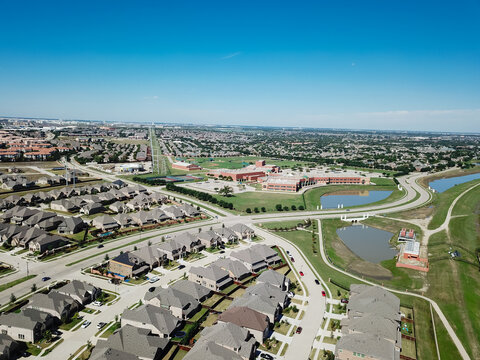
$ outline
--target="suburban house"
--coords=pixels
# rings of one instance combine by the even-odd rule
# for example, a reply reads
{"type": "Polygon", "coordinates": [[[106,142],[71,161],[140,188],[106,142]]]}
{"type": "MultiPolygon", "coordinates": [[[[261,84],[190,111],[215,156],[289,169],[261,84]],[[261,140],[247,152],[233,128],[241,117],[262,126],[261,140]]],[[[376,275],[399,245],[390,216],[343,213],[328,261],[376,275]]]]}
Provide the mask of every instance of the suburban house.
{"type": "Polygon", "coordinates": [[[349,302],[347,306],[347,318],[341,319],[342,333],[344,334],[336,344],[335,353],[335,359],[345,360],[357,357],[382,360],[387,359],[398,360],[402,347],[402,337],[400,329],[401,322],[400,303],[399,298],[387,291],[377,286],[371,286],[360,284],[352,284],[350,287],[350,295],[349,302]]]}
{"type": "Polygon", "coordinates": [[[219,291],[233,283],[232,279],[230,277],[228,272],[213,264],[207,267],[191,267],[189,271],[188,278],[189,280],[197,283],[215,291],[219,291]]]}
{"type": "Polygon", "coordinates": [[[172,288],[163,288],[159,286],[152,292],[147,292],[144,297],[145,303],[160,307],[168,310],[175,316],[181,319],[187,319],[191,317],[199,310],[200,304],[195,298],[187,294],[172,288]]]}
{"type": "Polygon", "coordinates": [[[87,224],[83,221],[81,217],[68,217],[63,220],[63,222],[58,226],[57,230],[59,234],[74,234],[79,232],[83,230],[87,227],[87,224]]]}
{"type": "Polygon", "coordinates": [[[32,309],[27,309],[23,308],[19,313],[9,313],[0,315],[0,332],[1,334],[10,336],[12,339],[24,342],[30,342],[34,343],[41,339],[45,331],[54,325],[54,318],[48,313],[32,309]]]}
{"type": "Polygon", "coordinates": [[[53,291],[57,292],[63,295],[68,296],[75,300],[80,304],[85,305],[95,300],[101,293],[101,289],[94,286],[90,284],[77,280],[72,280],[67,284],[58,289],[53,291]]]}
{"type": "Polygon", "coordinates": [[[263,245],[256,245],[246,249],[241,250],[234,252],[232,252],[231,257],[237,259],[243,263],[250,271],[256,273],[268,266],[272,266],[276,264],[281,262],[281,259],[276,251],[271,248],[267,246],[262,244],[263,245]]]}
{"type": "Polygon", "coordinates": [[[113,217],[116,222],[123,228],[128,227],[134,225],[133,219],[132,218],[129,214],[121,213],[113,217]]]}
{"type": "Polygon", "coordinates": [[[259,312],[267,316],[271,324],[274,324],[277,319],[281,313],[281,309],[277,303],[271,299],[266,298],[259,295],[245,294],[242,296],[237,298],[231,303],[230,307],[246,307],[259,312]]]}
{"type": "Polygon", "coordinates": [[[257,283],[267,283],[274,286],[278,287],[280,290],[285,291],[289,291],[290,281],[285,275],[273,270],[269,269],[261,273],[256,279],[257,283]]]}
{"type": "Polygon", "coordinates": [[[23,346],[8,335],[0,333],[0,359],[5,360],[13,359],[16,354],[22,349],[23,349],[23,346]]]}
{"type": "Polygon", "coordinates": [[[145,272],[150,268],[148,264],[142,258],[135,254],[127,251],[121,254],[114,258],[109,260],[108,267],[108,272],[116,276],[123,278],[130,278],[138,276],[145,272]]]}
{"type": "Polygon", "coordinates": [[[236,233],[229,228],[227,227],[223,227],[213,230],[216,234],[220,236],[223,243],[234,243],[238,242],[239,237],[236,233]]]}
{"type": "Polygon", "coordinates": [[[200,215],[200,211],[195,207],[189,204],[185,203],[178,205],[178,208],[188,217],[194,217],[200,215]]]}
{"type": "Polygon", "coordinates": [[[212,290],[207,288],[206,287],[191,281],[183,279],[173,283],[170,287],[171,288],[188,295],[192,297],[200,303],[204,301],[209,298],[212,294],[212,290]]]}
{"type": "Polygon", "coordinates": [[[222,243],[221,242],[221,237],[211,230],[207,230],[209,231],[200,232],[197,237],[206,248],[215,247],[222,243]]]}
{"type": "Polygon", "coordinates": [[[45,211],[41,211],[33,215],[24,221],[23,220],[22,225],[29,226],[34,226],[39,223],[50,218],[55,217],[58,215],[54,212],[45,211]]]}
{"type": "Polygon", "coordinates": [[[33,252],[43,253],[48,250],[52,250],[60,247],[65,245],[69,243],[69,242],[66,238],[56,235],[44,234],[29,242],[29,250],[33,252]]]}
{"type": "Polygon", "coordinates": [[[65,218],[61,216],[53,216],[41,221],[37,223],[36,223],[35,227],[37,227],[42,230],[47,231],[51,231],[57,229],[59,225],[63,222],[65,218]]]}
{"type": "Polygon", "coordinates": [[[200,252],[204,247],[200,240],[195,236],[189,233],[184,233],[177,236],[171,240],[160,244],[158,246],[159,249],[166,254],[168,260],[175,260],[183,257],[190,253],[200,252]]]}
{"type": "Polygon", "coordinates": [[[248,330],[254,337],[259,343],[263,343],[266,338],[267,338],[270,326],[270,324],[267,316],[259,312],[246,307],[231,307],[225,311],[218,316],[218,323],[232,323],[241,327],[248,330]]]}
{"type": "Polygon", "coordinates": [[[155,217],[149,212],[143,210],[130,214],[130,216],[132,220],[136,225],[140,226],[144,226],[150,224],[154,224],[156,221],[155,217]]]}
{"type": "Polygon", "coordinates": [[[60,200],[56,200],[51,202],[49,207],[53,210],[72,213],[78,211],[79,207],[72,202],[71,200],[66,199],[62,199],[60,200]]]}
{"type": "Polygon", "coordinates": [[[119,228],[120,227],[118,223],[116,222],[114,218],[108,215],[101,215],[97,217],[95,217],[92,221],[92,226],[102,231],[113,231],[119,228]]]}
{"type": "Polygon", "coordinates": [[[135,359],[150,360],[159,360],[163,358],[168,347],[169,339],[155,335],[148,329],[135,327],[127,324],[105,340],[100,339],[96,345],[94,351],[103,352],[108,349],[120,352],[111,358],[120,360],[129,359],[131,354],[135,359]],[[128,354],[126,358],[124,354],[128,354]]]}
{"type": "Polygon", "coordinates": [[[171,337],[174,332],[184,323],[178,318],[171,314],[171,312],[163,308],[147,304],[139,307],[133,310],[127,309],[124,311],[121,317],[121,325],[131,325],[135,327],[151,330],[151,333],[164,338],[171,337]]]}
{"type": "Polygon", "coordinates": [[[82,213],[86,215],[91,215],[103,212],[107,211],[106,210],[106,209],[102,204],[97,202],[92,202],[94,203],[88,203],[81,208],[80,211],[82,213]]]}
{"type": "Polygon", "coordinates": [[[24,307],[34,309],[48,313],[53,316],[63,321],[72,318],[70,317],[80,310],[81,305],[76,301],[70,297],[56,292],[52,291],[47,294],[37,293],[32,296],[29,301],[29,303],[24,307]]]}
{"type": "Polygon", "coordinates": [[[248,330],[230,322],[220,323],[203,329],[200,337],[195,343],[193,347],[183,359],[187,360],[222,359],[223,360],[252,360],[255,358],[256,346],[256,340],[248,330]]]}
{"type": "Polygon", "coordinates": [[[230,227],[230,231],[231,230],[241,239],[249,239],[254,238],[255,234],[254,230],[243,224],[239,223],[230,227]]]}
{"type": "Polygon", "coordinates": [[[251,274],[247,267],[240,261],[235,260],[227,258],[220,258],[213,263],[213,264],[228,272],[230,277],[235,281],[239,281],[247,277],[251,274]]]}
{"type": "Polygon", "coordinates": [[[285,308],[288,304],[290,300],[286,291],[281,291],[278,287],[271,285],[268,283],[258,283],[252,286],[251,286],[246,289],[245,296],[250,295],[257,295],[269,299],[274,303],[278,304],[280,307],[285,308]]]}
{"type": "Polygon", "coordinates": [[[117,213],[123,213],[128,212],[128,207],[122,202],[118,201],[109,205],[109,209],[114,212],[117,213]]]}
{"type": "Polygon", "coordinates": [[[166,215],[173,219],[181,219],[185,217],[185,215],[178,207],[174,206],[163,207],[162,209],[166,215]]]}

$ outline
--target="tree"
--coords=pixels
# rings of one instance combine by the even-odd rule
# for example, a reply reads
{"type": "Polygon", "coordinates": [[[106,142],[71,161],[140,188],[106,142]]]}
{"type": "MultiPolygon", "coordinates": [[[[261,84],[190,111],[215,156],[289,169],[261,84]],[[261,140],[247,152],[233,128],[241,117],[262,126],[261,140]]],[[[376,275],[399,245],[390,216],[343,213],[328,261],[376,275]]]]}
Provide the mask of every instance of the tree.
{"type": "Polygon", "coordinates": [[[281,204],[277,204],[275,207],[277,211],[282,211],[282,209],[283,209],[281,204]]]}
{"type": "Polygon", "coordinates": [[[291,210],[295,211],[296,209],[297,211],[297,207],[294,205],[292,205],[291,208],[291,210]]]}
{"type": "Polygon", "coordinates": [[[10,302],[13,303],[16,301],[16,296],[12,293],[10,297],[10,302]]]}
{"type": "Polygon", "coordinates": [[[233,188],[229,186],[225,186],[221,188],[218,191],[219,194],[224,196],[227,197],[231,196],[233,193],[233,188]]]}
{"type": "Polygon", "coordinates": [[[266,212],[266,208],[264,207],[262,207],[261,210],[262,212],[266,212]]]}
{"type": "Polygon", "coordinates": [[[252,211],[251,208],[246,208],[246,211],[249,215],[252,211]]]}
{"type": "Polygon", "coordinates": [[[134,251],[138,250],[137,246],[135,244],[134,249],[134,251]]]}
{"type": "Polygon", "coordinates": [[[257,207],[255,207],[254,210],[255,213],[259,213],[259,208],[257,207]]]}
{"type": "Polygon", "coordinates": [[[105,254],[104,260],[107,261],[109,260],[109,255],[107,254],[105,254]]]}
{"type": "Polygon", "coordinates": [[[37,289],[36,283],[35,285],[34,283],[31,287],[31,292],[35,292],[37,289]]]}
{"type": "Polygon", "coordinates": [[[47,342],[51,342],[52,338],[52,332],[50,330],[46,330],[44,334],[44,338],[46,341],[47,342]]]}
{"type": "Polygon", "coordinates": [[[297,208],[301,211],[303,211],[305,209],[303,205],[301,205],[297,208]]]}

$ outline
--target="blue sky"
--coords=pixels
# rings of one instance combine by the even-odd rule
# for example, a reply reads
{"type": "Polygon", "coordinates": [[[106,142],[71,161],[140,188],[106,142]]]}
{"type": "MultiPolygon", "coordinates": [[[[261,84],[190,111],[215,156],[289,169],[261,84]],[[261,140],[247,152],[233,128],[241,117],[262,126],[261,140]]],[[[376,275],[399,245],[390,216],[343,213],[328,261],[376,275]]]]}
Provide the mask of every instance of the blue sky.
{"type": "Polygon", "coordinates": [[[480,5],[477,1],[316,1],[306,2],[276,1],[61,1],[0,1],[2,28],[0,35],[0,115],[131,121],[148,121],[213,124],[230,124],[456,131],[480,131],[480,5]]]}

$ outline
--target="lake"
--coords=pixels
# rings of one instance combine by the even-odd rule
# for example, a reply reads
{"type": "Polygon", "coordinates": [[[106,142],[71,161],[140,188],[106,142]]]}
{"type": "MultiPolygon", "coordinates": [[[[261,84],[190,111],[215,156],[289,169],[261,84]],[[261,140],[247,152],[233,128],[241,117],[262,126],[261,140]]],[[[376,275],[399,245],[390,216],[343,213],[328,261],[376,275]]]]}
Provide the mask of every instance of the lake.
{"type": "Polygon", "coordinates": [[[391,247],[389,241],[394,234],[386,231],[363,225],[353,225],[351,226],[337,229],[337,233],[338,235],[344,243],[351,251],[364,260],[374,263],[379,263],[382,261],[391,259],[396,256],[397,250],[391,247]]]}
{"type": "Polygon", "coordinates": [[[388,191],[374,190],[371,191],[367,190],[360,191],[354,190],[350,191],[347,190],[343,191],[339,191],[326,194],[320,197],[320,202],[323,209],[329,209],[338,208],[338,204],[343,204],[344,208],[361,205],[367,204],[383,200],[390,196],[392,193],[392,191],[388,191]]]}
{"type": "Polygon", "coordinates": [[[447,190],[456,185],[468,182],[473,180],[480,179],[480,173],[475,174],[466,175],[442,179],[435,180],[429,183],[429,186],[439,193],[441,193],[447,190]]]}

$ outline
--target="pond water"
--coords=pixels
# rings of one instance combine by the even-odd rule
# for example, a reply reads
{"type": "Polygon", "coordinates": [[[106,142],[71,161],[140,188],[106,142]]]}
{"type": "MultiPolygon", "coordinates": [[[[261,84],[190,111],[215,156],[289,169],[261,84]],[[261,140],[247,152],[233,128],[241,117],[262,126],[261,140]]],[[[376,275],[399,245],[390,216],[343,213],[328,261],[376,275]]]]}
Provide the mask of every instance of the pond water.
{"type": "Polygon", "coordinates": [[[441,193],[447,190],[456,185],[464,183],[470,181],[478,179],[480,179],[480,173],[475,173],[477,174],[473,174],[455,177],[436,180],[433,181],[429,183],[429,186],[439,193],[441,193]]]}
{"type": "Polygon", "coordinates": [[[329,209],[338,208],[338,206],[343,204],[344,208],[361,205],[367,204],[375,202],[380,201],[387,198],[393,191],[385,191],[375,190],[371,191],[367,190],[357,191],[353,190],[351,191],[345,190],[347,191],[339,191],[326,194],[320,197],[320,202],[322,206],[322,209],[329,209]]]}
{"type": "Polygon", "coordinates": [[[347,227],[341,228],[337,230],[337,234],[348,248],[359,257],[367,261],[374,263],[379,263],[384,260],[392,259],[397,253],[396,249],[391,247],[389,241],[394,234],[386,231],[363,225],[354,225],[347,227]]]}

